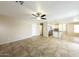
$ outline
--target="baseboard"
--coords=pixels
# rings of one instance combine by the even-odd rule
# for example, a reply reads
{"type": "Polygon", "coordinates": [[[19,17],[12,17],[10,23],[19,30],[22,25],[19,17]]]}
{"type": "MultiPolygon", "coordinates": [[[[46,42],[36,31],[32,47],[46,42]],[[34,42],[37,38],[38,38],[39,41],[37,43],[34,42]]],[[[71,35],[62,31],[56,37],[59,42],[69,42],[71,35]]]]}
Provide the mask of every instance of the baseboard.
{"type": "Polygon", "coordinates": [[[0,45],[7,44],[13,42],[14,42],[25,39],[32,37],[34,37],[32,35],[27,37],[23,37],[20,39],[16,39],[16,40],[4,42],[0,43],[0,45]]]}

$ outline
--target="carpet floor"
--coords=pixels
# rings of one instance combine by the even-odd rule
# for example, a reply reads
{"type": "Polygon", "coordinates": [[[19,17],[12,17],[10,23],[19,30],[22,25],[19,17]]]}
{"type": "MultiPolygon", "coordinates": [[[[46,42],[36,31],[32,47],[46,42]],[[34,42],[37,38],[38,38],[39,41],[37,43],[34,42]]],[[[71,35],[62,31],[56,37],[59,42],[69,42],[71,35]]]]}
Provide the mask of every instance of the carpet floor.
{"type": "Polygon", "coordinates": [[[78,43],[74,43],[70,41],[66,40],[62,40],[53,38],[51,37],[49,38],[38,36],[34,37],[33,37],[26,39],[14,42],[13,42],[6,44],[0,45],[0,56],[3,57],[79,57],[79,44],[78,43]]]}

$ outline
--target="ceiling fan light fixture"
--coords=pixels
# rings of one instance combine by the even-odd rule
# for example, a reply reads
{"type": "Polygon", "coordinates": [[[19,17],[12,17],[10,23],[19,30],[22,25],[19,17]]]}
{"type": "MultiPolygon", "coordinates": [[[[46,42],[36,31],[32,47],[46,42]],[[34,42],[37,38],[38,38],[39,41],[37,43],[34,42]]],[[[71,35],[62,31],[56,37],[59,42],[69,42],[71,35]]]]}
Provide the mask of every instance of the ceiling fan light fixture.
{"type": "Polygon", "coordinates": [[[16,1],[16,3],[20,3],[18,4],[22,5],[24,4],[24,1],[16,1]]]}
{"type": "Polygon", "coordinates": [[[41,20],[40,17],[37,17],[37,20],[41,20]]]}
{"type": "Polygon", "coordinates": [[[42,20],[40,19],[46,20],[46,14],[39,12],[31,14],[37,18],[37,20],[42,20]]]}

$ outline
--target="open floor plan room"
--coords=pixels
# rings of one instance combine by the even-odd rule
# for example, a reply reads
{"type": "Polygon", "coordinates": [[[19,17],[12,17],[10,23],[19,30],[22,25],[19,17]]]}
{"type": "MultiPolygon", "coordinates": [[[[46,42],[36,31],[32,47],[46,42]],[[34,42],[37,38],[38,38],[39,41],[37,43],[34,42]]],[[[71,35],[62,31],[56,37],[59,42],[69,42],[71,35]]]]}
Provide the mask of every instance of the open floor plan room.
{"type": "Polygon", "coordinates": [[[79,1],[0,1],[0,57],[79,57],[79,7],[79,1]]]}

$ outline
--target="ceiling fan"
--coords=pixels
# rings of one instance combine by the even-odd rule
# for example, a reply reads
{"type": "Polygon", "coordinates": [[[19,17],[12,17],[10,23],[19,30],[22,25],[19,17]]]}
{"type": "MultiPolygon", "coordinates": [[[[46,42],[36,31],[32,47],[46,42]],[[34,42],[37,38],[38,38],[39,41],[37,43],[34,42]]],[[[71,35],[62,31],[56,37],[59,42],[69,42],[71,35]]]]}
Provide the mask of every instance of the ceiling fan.
{"type": "Polygon", "coordinates": [[[46,20],[46,14],[43,14],[39,12],[38,12],[34,14],[31,14],[37,18],[39,17],[41,19],[46,20]]]}
{"type": "MultiPolygon", "coordinates": [[[[36,12],[38,13],[31,14],[35,17],[41,19],[46,20],[46,14],[42,14],[41,12],[36,12]]],[[[24,1],[17,1],[15,2],[21,5],[25,4],[24,3],[24,1]]]]}
{"type": "Polygon", "coordinates": [[[18,4],[22,5],[24,4],[24,1],[16,1],[16,3],[20,3],[18,4]]]}

